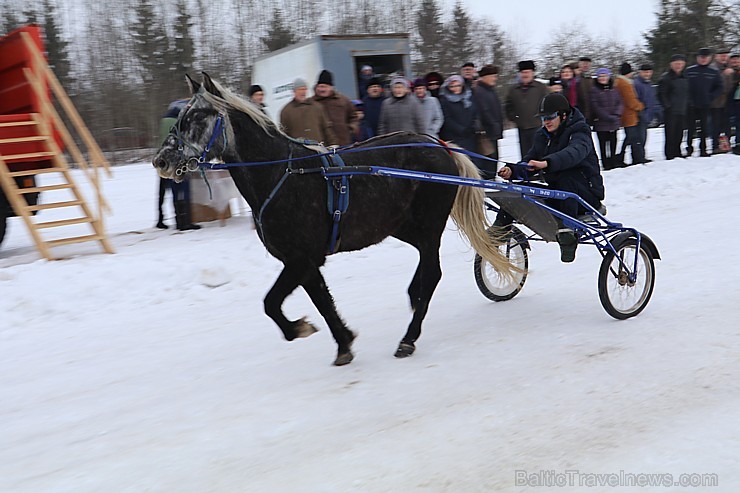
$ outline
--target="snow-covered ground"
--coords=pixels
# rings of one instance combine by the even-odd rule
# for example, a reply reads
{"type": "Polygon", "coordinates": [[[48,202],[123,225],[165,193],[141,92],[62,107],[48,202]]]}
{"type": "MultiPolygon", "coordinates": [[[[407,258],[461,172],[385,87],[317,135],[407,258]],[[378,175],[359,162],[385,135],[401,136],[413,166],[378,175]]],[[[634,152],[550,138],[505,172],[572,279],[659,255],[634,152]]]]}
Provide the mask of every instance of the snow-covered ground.
{"type": "MultiPolygon", "coordinates": [[[[324,271],[341,313],[358,335],[355,361],[347,367],[331,367],[337,346],[302,289],[289,297],[284,308],[291,319],[305,314],[323,330],[310,338],[288,343],[263,312],[262,298],[277,276],[281,265],[265,253],[246,214],[185,233],[154,230],[156,174],[148,163],[118,167],[104,186],[114,211],[107,223],[117,254],[102,254],[94,243],[65,247],[66,261],[41,261],[21,222],[13,219],[0,255],[0,486],[1,492],[426,492],[657,491],[734,492],[740,488],[740,265],[736,249],[740,241],[740,157],[731,155],[662,161],[662,129],[650,132],[648,155],[654,163],[605,172],[609,216],[649,234],[661,252],[653,301],[639,317],[620,322],[609,317],[599,304],[596,281],[600,257],[594,248],[580,247],[575,264],[560,264],[557,245],[535,243],[530,259],[530,276],[522,292],[510,302],[491,303],[478,292],[472,273],[473,253],[450,226],[445,234],[441,255],[444,273],[413,357],[399,361],[392,356],[410,318],[406,289],[415,268],[416,250],[393,239],[360,252],[330,257],[324,271]],[[639,487],[595,486],[604,481],[654,481],[638,473],[663,474],[716,474],[718,487],[656,486],[639,487]],[[535,487],[537,481],[566,481],[559,487],[535,487]]],[[[516,138],[508,131],[502,150],[503,159],[516,159],[516,138]]]]}

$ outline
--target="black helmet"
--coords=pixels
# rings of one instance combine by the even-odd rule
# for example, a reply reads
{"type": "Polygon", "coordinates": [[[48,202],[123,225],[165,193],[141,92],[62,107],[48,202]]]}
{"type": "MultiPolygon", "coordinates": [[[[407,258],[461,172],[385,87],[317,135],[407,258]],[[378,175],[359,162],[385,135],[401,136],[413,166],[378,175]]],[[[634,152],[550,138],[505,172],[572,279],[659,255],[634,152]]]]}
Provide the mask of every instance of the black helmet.
{"type": "Polygon", "coordinates": [[[561,93],[551,93],[547,95],[540,101],[539,110],[536,116],[544,116],[556,113],[569,113],[571,108],[567,99],[561,93]]]}

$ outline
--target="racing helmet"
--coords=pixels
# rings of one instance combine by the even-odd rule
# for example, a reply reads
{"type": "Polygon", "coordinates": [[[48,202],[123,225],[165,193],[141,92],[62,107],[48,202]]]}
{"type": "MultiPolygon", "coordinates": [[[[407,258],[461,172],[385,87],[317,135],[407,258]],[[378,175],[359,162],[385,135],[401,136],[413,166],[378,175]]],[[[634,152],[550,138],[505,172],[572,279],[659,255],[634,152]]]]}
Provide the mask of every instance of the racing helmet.
{"type": "Polygon", "coordinates": [[[540,102],[538,113],[534,116],[543,116],[552,115],[556,113],[562,116],[567,115],[571,109],[569,102],[561,93],[550,93],[543,98],[540,102]]]}

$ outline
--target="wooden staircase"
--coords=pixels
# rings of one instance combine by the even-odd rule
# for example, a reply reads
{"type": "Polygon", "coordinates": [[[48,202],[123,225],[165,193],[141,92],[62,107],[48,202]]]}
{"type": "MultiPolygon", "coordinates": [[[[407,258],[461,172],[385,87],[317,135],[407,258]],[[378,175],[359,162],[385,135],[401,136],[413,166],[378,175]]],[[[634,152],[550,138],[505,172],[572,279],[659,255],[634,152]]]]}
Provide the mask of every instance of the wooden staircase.
{"type": "Polygon", "coordinates": [[[40,39],[34,39],[34,31],[27,32],[22,29],[18,35],[29,58],[22,70],[31,98],[30,112],[0,114],[0,184],[16,215],[22,218],[42,256],[50,260],[57,258],[51,251],[54,247],[85,242],[98,242],[106,253],[114,252],[104,229],[103,214],[110,209],[101,192],[99,173],[101,167],[111,175],[108,163],[59,82],[47,64],[39,48],[40,39]],[[51,92],[87,151],[89,163],[52,102],[51,92]],[[71,170],[61,147],[65,147],[82,172],[71,170]],[[93,187],[82,190],[74,179],[83,174],[93,187]],[[89,204],[91,198],[97,205],[97,211],[89,204]],[[91,192],[93,197],[86,197],[84,192],[91,192]]]}

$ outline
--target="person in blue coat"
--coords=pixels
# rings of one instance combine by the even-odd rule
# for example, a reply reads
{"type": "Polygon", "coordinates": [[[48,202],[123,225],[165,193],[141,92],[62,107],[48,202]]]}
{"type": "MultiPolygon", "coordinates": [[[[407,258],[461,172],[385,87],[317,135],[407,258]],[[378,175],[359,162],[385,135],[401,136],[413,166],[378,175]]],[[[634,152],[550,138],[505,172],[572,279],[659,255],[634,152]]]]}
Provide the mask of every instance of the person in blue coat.
{"type": "Polygon", "coordinates": [[[689,156],[694,152],[693,143],[697,130],[697,120],[699,124],[699,145],[701,157],[709,157],[706,140],[709,135],[708,121],[712,101],[722,94],[723,84],[719,71],[709,66],[712,58],[712,50],[708,48],[702,48],[697,53],[696,57],[697,63],[686,69],[685,74],[688,81],[689,95],[687,151],[689,156]]]}
{"type": "MultiPolygon", "coordinates": [[[[575,193],[597,210],[602,208],[601,202],[604,198],[604,186],[591,134],[591,129],[582,113],[576,108],[571,107],[568,101],[562,94],[554,93],[546,95],[541,101],[538,114],[543,125],[535,134],[533,146],[518,164],[503,166],[498,174],[505,179],[528,179],[535,173],[541,173],[544,179],[552,189],[575,193]]],[[[561,225],[556,236],[560,246],[562,262],[573,262],[578,241],[573,229],[565,228],[561,225]]],[[[547,199],[546,204],[571,217],[576,217],[586,212],[582,205],[575,199],[547,199]]],[[[502,210],[493,224],[498,227],[506,227],[514,220],[502,210]]]]}

